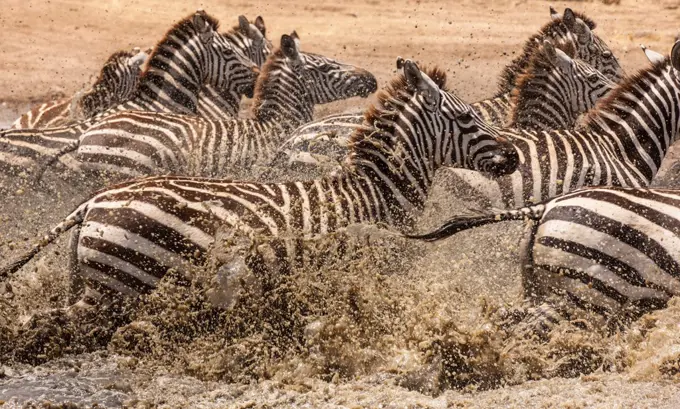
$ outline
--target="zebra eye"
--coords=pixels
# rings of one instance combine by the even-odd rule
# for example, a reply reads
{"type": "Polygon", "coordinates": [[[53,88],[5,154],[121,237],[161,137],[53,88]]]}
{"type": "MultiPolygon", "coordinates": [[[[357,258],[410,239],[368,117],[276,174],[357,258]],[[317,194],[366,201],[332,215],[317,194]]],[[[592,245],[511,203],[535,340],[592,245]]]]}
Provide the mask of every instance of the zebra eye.
{"type": "Polygon", "coordinates": [[[598,81],[598,75],[595,73],[591,74],[587,77],[587,78],[589,82],[594,83],[598,81]]]}
{"type": "Polygon", "coordinates": [[[472,116],[470,112],[471,111],[466,111],[458,115],[457,119],[466,122],[468,122],[472,120],[472,116]]]}

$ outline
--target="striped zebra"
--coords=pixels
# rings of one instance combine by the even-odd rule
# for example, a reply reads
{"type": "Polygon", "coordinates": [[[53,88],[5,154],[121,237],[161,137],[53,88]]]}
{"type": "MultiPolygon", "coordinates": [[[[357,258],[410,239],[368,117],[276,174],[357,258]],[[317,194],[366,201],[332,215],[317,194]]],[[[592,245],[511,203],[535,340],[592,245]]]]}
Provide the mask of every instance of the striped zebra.
{"type": "MultiPolygon", "coordinates": [[[[219,22],[200,10],[175,25],[157,45],[151,55],[134,98],[96,117],[68,127],[40,130],[11,130],[0,133],[0,169],[9,173],[30,173],[41,170],[40,161],[60,155],[63,151],[73,150],[80,135],[111,112],[131,110],[196,114],[198,95],[203,85],[210,85],[218,89],[233,87],[243,94],[251,94],[259,69],[223,36],[217,32],[219,22]]],[[[59,159],[68,167],[79,167],[67,154],[59,159]]]]}
{"type": "Polygon", "coordinates": [[[676,114],[680,106],[680,43],[676,43],[671,52],[671,57],[655,63],[629,78],[597,103],[596,108],[590,111],[579,130],[562,130],[535,132],[521,130],[505,129],[498,131],[514,145],[520,158],[518,169],[513,174],[497,178],[492,178],[456,169],[450,172],[493,206],[499,208],[512,208],[538,202],[587,186],[610,185],[628,187],[641,187],[648,186],[656,174],[667,151],[677,137],[680,126],[680,115],[676,114]]]}
{"type": "MultiPolygon", "coordinates": [[[[152,290],[170,268],[184,269],[187,265],[204,266],[218,233],[244,234],[248,237],[295,238],[303,239],[319,237],[354,223],[387,223],[403,230],[411,227],[427,198],[435,172],[439,167],[455,165],[495,174],[505,174],[514,170],[518,159],[514,150],[478,117],[472,109],[445,88],[445,72],[436,68],[421,71],[413,61],[398,59],[398,66],[404,69],[379,95],[377,104],[367,110],[363,127],[352,136],[350,153],[344,171],[321,179],[283,184],[272,184],[177,176],[160,176],[130,181],[106,189],[85,202],[49,233],[41,243],[0,271],[0,277],[7,276],[20,268],[63,232],[73,228],[72,253],[73,271],[98,293],[134,297],[152,290]]],[[[285,256],[291,259],[299,248],[287,247],[285,256]]],[[[277,103],[273,101],[259,109],[269,110],[277,103]]],[[[239,253],[233,241],[225,245],[239,253]]],[[[285,39],[284,49],[292,45],[285,39]]]]}
{"type": "Polygon", "coordinates": [[[585,62],[574,58],[576,53],[573,41],[568,41],[555,46],[549,41],[545,41],[543,45],[535,51],[524,72],[517,77],[517,84],[512,93],[512,107],[509,127],[531,131],[547,131],[559,129],[573,129],[580,115],[588,111],[595,106],[595,102],[617,86],[603,74],[585,62]]]}
{"type": "Polygon", "coordinates": [[[428,241],[441,239],[470,228],[508,220],[528,220],[521,248],[522,273],[525,295],[533,309],[523,325],[522,331],[541,331],[541,337],[560,319],[582,319],[584,310],[598,327],[605,327],[614,330],[633,321],[646,312],[665,307],[669,299],[680,294],[680,189],[662,189],[609,187],[591,187],[568,193],[537,205],[468,218],[454,218],[435,231],[414,237],[428,241]]]}
{"type": "Polygon", "coordinates": [[[44,103],[33,108],[28,112],[22,115],[11,125],[10,129],[45,128],[64,126],[79,120],[92,117],[112,107],[130,99],[137,89],[141,72],[141,65],[146,61],[148,54],[135,47],[131,52],[125,51],[119,51],[111,55],[106,61],[93,85],[84,93],[79,92],[72,97],[44,103]]]}
{"type": "Polygon", "coordinates": [[[198,117],[145,112],[122,112],[108,117],[91,128],[81,136],[76,157],[87,168],[128,177],[169,173],[211,177],[224,176],[227,171],[238,169],[249,169],[253,163],[267,162],[288,133],[299,125],[312,119],[314,105],[356,96],[366,97],[377,90],[377,80],[368,71],[318,55],[300,51],[299,40],[294,32],[293,36],[284,35],[281,39],[281,48],[269,57],[256,83],[256,94],[253,105],[253,119],[242,118],[213,121],[198,117]]]}
{"type": "MultiPolygon", "coordinates": [[[[598,71],[580,60],[572,59],[575,54],[575,46],[571,40],[554,45],[546,40],[542,46],[536,49],[524,72],[519,76],[518,85],[513,92],[509,105],[513,107],[510,116],[511,127],[534,130],[568,129],[575,126],[577,118],[595,105],[596,101],[615,87],[614,83],[598,71]]],[[[266,178],[283,168],[287,168],[294,164],[306,170],[308,166],[299,166],[305,164],[314,166],[337,165],[347,153],[346,138],[334,133],[316,133],[323,131],[325,119],[301,126],[298,131],[303,130],[304,134],[296,133],[280,147],[272,163],[261,177],[266,178]]],[[[330,117],[337,124],[340,120],[347,129],[360,127],[353,115],[341,114],[330,117]]],[[[479,103],[471,105],[478,111],[479,103]]]]}
{"type": "Polygon", "coordinates": [[[596,26],[595,22],[581,13],[574,12],[568,7],[561,16],[551,8],[551,21],[541,28],[538,33],[529,38],[525,43],[522,54],[505,67],[502,73],[497,96],[501,96],[512,91],[517,84],[517,78],[527,67],[535,50],[547,39],[554,43],[572,40],[576,45],[576,51],[575,58],[583,61],[602,73],[611,80],[618,83],[623,79],[624,74],[619,62],[605,42],[592,31],[596,26]]]}
{"type": "MultiPolygon", "coordinates": [[[[245,16],[238,16],[239,25],[223,34],[234,47],[239,50],[257,66],[261,68],[272,51],[272,44],[266,37],[266,27],[263,19],[260,15],[251,24],[245,16]]],[[[197,114],[205,119],[220,120],[226,116],[237,117],[239,112],[242,94],[252,99],[252,92],[244,92],[232,86],[225,89],[217,89],[210,85],[204,85],[199,93],[197,114]]],[[[238,83],[237,79],[232,83],[238,83]]]]}

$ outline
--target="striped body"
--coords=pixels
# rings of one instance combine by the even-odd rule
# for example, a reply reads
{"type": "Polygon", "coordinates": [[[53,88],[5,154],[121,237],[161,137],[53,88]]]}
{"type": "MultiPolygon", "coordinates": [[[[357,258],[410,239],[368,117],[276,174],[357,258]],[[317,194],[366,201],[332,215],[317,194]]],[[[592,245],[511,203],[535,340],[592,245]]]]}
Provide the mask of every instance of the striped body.
{"type": "Polygon", "coordinates": [[[443,238],[472,227],[507,220],[534,220],[532,228],[527,230],[522,251],[523,278],[527,297],[532,304],[543,305],[538,311],[556,311],[560,314],[539,317],[548,328],[559,318],[575,318],[579,310],[591,312],[613,325],[611,329],[635,319],[645,312],[665,307],[669,299],[680,294],[680,189],[599,187],[577,190],[535,206],[478,217],[453,219],[436,231],[419,237],[430,240],[443,238]]]}
{"type": "MultiPolygon", "coordinates": [[[[532,132],[507,129],[500,132],[515,145],[520,158],[520,165],[515,173],[499,178],[490,178],[455,169],[454,174],[476,190],[496,208],[511,208],[537,202],[587,186],[610,185],[628,187],[639,187],[648,186],[656,174],[669,147],[677,139],[680,117],[677,113],[680,102],[680,83],[678,79],[680,56],[674,54],[672,58],[656,64],[629,79],[603,99],[588,116],[586,123],[580,130],[562,130],[546,132],[532,132]]],[[[676,43],[672,53],[680,53],[680,47],[676,43]]]]}
{"type": "Polygon", "coordinates": [[[44,103],[33,108],[19,118],[11,125],[10,129],[47,128],[64,126],[94,116],[130,99],[138,89],[141,66],[149,55],[136,49],[131,52],[116,52],[110,56],[101,71],[96,81],[89,90],[83,93],[79,93],[72,97],[44,103]]]}
{"type": "MultiPolygon", "coordinates": [[[[226,89],[233,87],[243,94],[251,93],[258,73],[253,63],[230,44],[226,37],[216,32],[217,22],[203,12],[198,13],[179,22],[155,48],[149,60],[148,67],[142,76],[138,90],[134,98],[90,119],[68,127],[40,130],[13,130],[2,132],[0,142],[4,145],[0,155],[0,167],[11,172],[23,172],[38,168],[37,163],[51,157],[58,157],[62,152],[74,149],[81,134],[103,118],[114,112],[134,110],[140,111],[171,112],[196,115],[198,94],[202,86],[209,85],[217,89],[226,89]]],[[[66,155],[60,161],[71,168],[78,165],[66,155]]]]}
{"type": "Polygon", "coordinates": [[[74,226],[80,226],[75,248],[78,264],[75,269],[94,287],[101,292],[134,295],[152,290],[156,282],[169,268],[189,264],[202,265],[218,231],[273,238],[311,238],[334,231],[351,223],[389,223],[401,229],[409,229],[423,206],[437,168],[455,164],[476,170],[503,174],[513,170],[517,160],[513,150],[489,128],[477,124],[483,123],[469,106],[443,88],[446,75],[436,68],[425,74],[412,62],[400,60],[405,71],[379,95],[379,104],[367,111],[363,128],[353,135],[347,167],[339,174],[320,179],[282,184],[266,184],[186,177],[156,177],[128,182],[103,191],[82,205],[51,232],[45,240],[18,261],[0,271],[0,275],[16,270],[62,232],[74,226]]]}
{"type": "Polygon", "coordinates": [[[266,163],[291,129],[311,119],[314,105],[359,95],[365,97],[376,90],[377,83],[373,75],[362,69],[313,54],[301,53],[295,44],[295,49],[283,49],[268,60],[257,82],[258,93],[253,108],[255,119],[208,120],[203,118],[155,113],[129,112],[110,116],[82,135],[77,153],[77,159],[87,163],[86,167],[128,176],[136,176],[169,173],[214,177],[224,175],[232,168],[247,169],[254,163],[266,163]],[[287,50],[292,54],[285,56],[287,50]]]}

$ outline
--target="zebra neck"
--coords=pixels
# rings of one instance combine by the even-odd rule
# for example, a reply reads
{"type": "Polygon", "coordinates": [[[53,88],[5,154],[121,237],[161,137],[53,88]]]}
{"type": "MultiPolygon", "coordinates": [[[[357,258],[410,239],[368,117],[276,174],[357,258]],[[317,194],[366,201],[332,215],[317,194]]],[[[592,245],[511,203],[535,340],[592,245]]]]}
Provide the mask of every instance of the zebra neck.
{"type": "Polygon", "coordinates": [[[552,86],[549,78],[541,77],[535,77],[521,88],[516,90],[517,94],[514,110],[514,116],[511,127],[529,130],[564,129],[573,128],[579,112],[577,99],[571,89],[552,86]]]}
{"type": "Polygon", "coordinates": [[[614,152],[626,162],[634,165],[642,174],[647,182],[651,182],[668,150],[677,138],[680,125],[680,117],[677,112],[680,102],[680,91],[673,73],[667,68],[648,71],[631,83],[620,86],[605,102],[602,106],[588,117],[586,129],[595,134],[599,140],[608,144],[614,152]]]}
{"type": "Polygon", "coordinates": [[[133,104],[144,107],[144,110],[182,114],[195,115],[197,112],[198,96],[200,89],[200,84],[186,78],[175,78],[169,73],[157,70],[150,70],[144,76],[141,81],[137,94],[131,101],[133,104]]]}
{"type": "Polygon", "coordinates": [[[198,105],[198,114],[202,117],[209,119],[219,120],[225,117],[237,117],[239,112],[240,104],[240,96],[234,90],[216,90],[213,86],[207,85],[203,85],[199,96],[198,105]]]}

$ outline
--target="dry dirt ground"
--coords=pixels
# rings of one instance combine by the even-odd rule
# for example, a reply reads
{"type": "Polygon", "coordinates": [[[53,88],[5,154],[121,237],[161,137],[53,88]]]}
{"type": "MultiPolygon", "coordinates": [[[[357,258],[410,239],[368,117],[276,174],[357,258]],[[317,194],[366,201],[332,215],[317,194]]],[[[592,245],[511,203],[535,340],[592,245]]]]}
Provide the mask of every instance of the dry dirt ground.
{"type": "MultiPolygon", "coordinates": [[[[256,329],[238,339],[209,337],[179,341],[167,332],[150,331],[147,349],[130,347],[130,336],[121,335],[108,351],[68,358],[37,367],[0,362],[0,405],[19,405],[23,398],[68,399],[134,407],[282,407],[460,407],[667,408],[680,407],[680,381],[677,377],[680,347],[679,304],[644,318],[625,334],[605,339],[564,329],[545,346],[511,344],[493,331],[495,308],[519,303],[521,293],[517,255],[518,223],[482,228],[436,244],[397,244],[377,256],[365,255],[363,261],[320,270],[316,284],[303,275],[296,278],[309,320],[303,349],[284,350],[265,333],[256,329]],[[580,362],[598,369],[588,376],[560,378],[580,362]]],[[[548,6],[581,10],[598,22],[598,34],[607,41],[629,74],[647,64],[637,45],[641,43],[666,54],[680,30],[680,1],[621,1],[621,5],[607,6],[597,2],[566,2],[469,0],[445,2],[421,1],[269,1],[171,2],[157,0],[73,1],[62,0],[36,1],[2,0],[0,46],[0,127],[15,118],[17,110],[60,93],[70,95],[87,83],[107,56],[116,49],[153,45],[173,22],[200,7],[219,18],[225,28],[235,24],[237,15],[264,16],[272,40],[294,29],[302,36],[302,48],[366,67],[384,84],[394,74],[394,58],[400,55],[447,67],[450,88],[470,102],[493,95],[500,70],[520,50],[524,40],[548,20],[548,6]]],[[[65,215],[83,196],[77,186],[66,186],[58,193],[4,191],[0,213],[0,251],[5,257],[65,215]]],[[[14,280],[16,298],[0,304],[0,326],[23,320],[30,312],[64,302],[55,292],[64,287],[63,255],[50,254],[14,280]]],[[[167,330],[167,322],[191,320],[173,307],[172,292],[151,300],[130,333],[140,333],[151,324],[167,330]]],[[[447,172],[442,172],[423,220],[423,228],[433,226],[456,211],[458,203],[447,195],[447,172]]],[[[367,102],[355,100],[321,108],[319,113],[336,111],[367,102]]],[[[271,324],[265,317],[252,313],[253,326],[271,324]]],[[[60,240],[54,247],[63,251],[67,240],[60,240]]]]}

